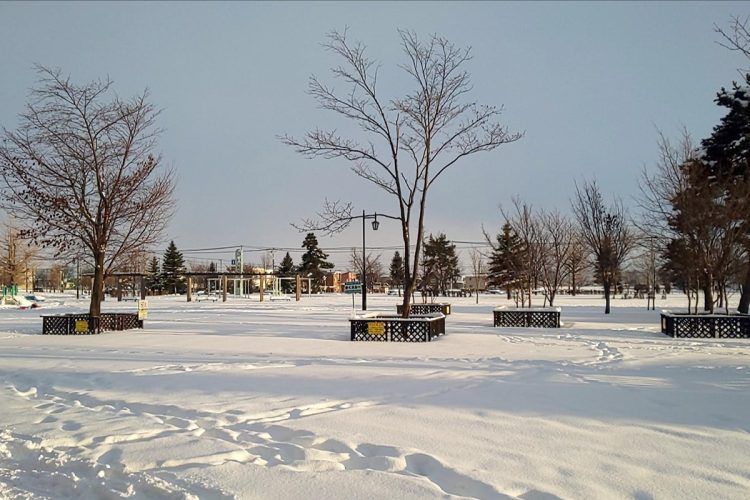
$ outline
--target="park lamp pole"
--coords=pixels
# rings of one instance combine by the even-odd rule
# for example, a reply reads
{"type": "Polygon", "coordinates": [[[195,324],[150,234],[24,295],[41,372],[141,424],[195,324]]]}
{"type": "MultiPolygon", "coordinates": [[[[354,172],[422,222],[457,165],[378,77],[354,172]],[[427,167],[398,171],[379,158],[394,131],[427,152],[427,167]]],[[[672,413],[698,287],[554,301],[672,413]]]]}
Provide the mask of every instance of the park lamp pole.
{"type": "MultiPolygon", "coordinates": [[[[379,214],[376,212],[373,214],[366,214],[364,210],[361,216],[354,216],[350,219],[362,218],[362,241],[363,247],[362,254],[363,258],[362,267],[362,293],[361,291],[362,299],[362,310],[367,311],[367,274],[366,265],[367,267],[366,258],[366,228],[365,219],[373,219],[371,224],[374,231],[378,230],[380,223],[377,219],[379,214]]],[[[391,215],[380,214],[381,217],[397,220],[402,220],[398,217],[390,216],[391,215]]]]}

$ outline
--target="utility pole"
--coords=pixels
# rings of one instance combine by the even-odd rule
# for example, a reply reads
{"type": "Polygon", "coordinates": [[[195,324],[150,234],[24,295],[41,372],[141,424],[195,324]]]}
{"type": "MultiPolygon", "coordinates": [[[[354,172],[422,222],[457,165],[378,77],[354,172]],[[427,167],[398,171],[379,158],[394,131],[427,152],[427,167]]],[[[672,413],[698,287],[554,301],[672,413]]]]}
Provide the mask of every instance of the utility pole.
{"type": "Polygon", "coordinates": [[[362,220],[362,233],[363,251],[362,258],[363,256],[362,269],[362,310],[365,311],[367,310],[367,285],[366,262],[366,235],[365,212],[363,209],[362,220]]]}

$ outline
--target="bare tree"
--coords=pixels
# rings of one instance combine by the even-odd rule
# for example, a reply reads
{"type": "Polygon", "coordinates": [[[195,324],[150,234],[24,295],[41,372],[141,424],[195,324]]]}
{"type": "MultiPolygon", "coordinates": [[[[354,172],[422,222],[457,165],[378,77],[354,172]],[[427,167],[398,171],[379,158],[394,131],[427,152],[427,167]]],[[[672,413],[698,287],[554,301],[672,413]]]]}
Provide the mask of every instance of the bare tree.
{"type": "Polygon", "coordinates": [[[576,227],[572,231],[571,245],[567,260],[565,264],[571,288],[571,293],[574,297],[577,292],[578,288],[585,278],[584,273],[588,268],[587,255],[586,248],[580,235],[576,227]]]}
{"type": "Polygon", "coordinates": [[[532,292],[535,287],[539,277],[543,252],[541,223],[538,216],[534,214],[532,207],[521,201],[518,197],[513,197],[513,212],[502,211],[503,216],[517,236],[521,247],[519,258],[515,264],[518,268],[513,272],[518,278],[517,288],[519,289],[522,307],[531,307],[532,292]]]}
{"type": "MultiPolygon", "coordinates": [[[[471,57],[470,50],[457,47],[444,38],[434,35],[423,42],[411,31],[399,31],[405,60],[401,67],[414,84],[414,90],[400,98],[384,99],[377,89],[379,65],[365,54],[364,44],[349,42],[345,32],[331,32],[324,46],[338,56],[343,64],[332,69],[333,76],[346,84],[350,90],[340,93],[314,76],[310,79],[309,92],[321,107],[353,122],[369,138],[361,140],[340,135],[337,131],[312,130],[302,140],[286,135],[281,140],[306,157],[343,158],[353,163],[352,169],[356,175],[374,184],[396,199],[404,248],[404,317],[409,315],[411,297],[415,289],[424,237],[424,225],[429,189],[444,172],[465,157],[516,141],[522,134],[512,133],[496,121],[502,109],[463,101],[471,88],[469,74],[464,68],[471,57]]],[[[341,230],[352,220],[352,203],[327,202],[318,220],[307,220],[303,225],[305,230],[323,230],[330,233],[341,230]]]]}
{"type": "Polygon", "coordinates": [[[479,299],[480,281],[482,276],[486,275],[487,270],[485,258],[481,251],[476,248],[471,248],[469,252],[470,262],[473,275],[475,299],[475,303],[478,304],[479,299]]]}
{"type": "Polygon", "coordinates": [[[4,182],[2,200],[24,225],[20,236],[43,246],[56,248],[58,255],[88,255],[95,267],[90,309],[91,317],[99,317],[105,277],[125,253],[150,246],[158,240],[172,212],[174,181],[171,171],[158,175],[161,159],[155,152],[159,130],[154,127],[158,113],[148,101],[147,91],[127,101],[113,95],[112,82],[108,79],[77,85],[59,71],[39,66],[39,84],[33,89],[16,131],[4,130],[4,140],[0,148],[0,174],[4,182]]]}
{"type": "Polygon", "coordinates": [[[6,225],[4,234],[0,243],[0,285],[17,285],[23,281],[27,290],[29,289],[28,278],[34,261],[38,254],[38,249],[32,246],[26,244],[18,239],[18,230],[13,221],[9,221],[6,225]]]}
{"type": "MultiPolygon", "coordinates": [[[[366,257],[366,263],[367,277],[366,281],[370,290],[372,290],[376,282],[379,282],[384,274],[384,268],[381,261],[381,254],[373,255],[372,253],[368,253],[366,257]]],[[[357,273],[360,277],[363,275],[362,256],[361,252],[355,248],[351,248],[350,264],[355,273],[357,273]]]]}
{"type": "MultiPolygon", "coordinates": [[[[659,137],[659,157],[654,174],[643,171],[640,183],[640,196],[636,199],[642,213],[635,223],[648,244],[656,246],[655,254],[666,253],[671,274],[682,281],[683,288],[694,288],[696,295],[700,288],[704,294],[704,309],[713,311],[715,302],[713,296],[714,288],[718,289],[720,304],[726,307],[726,282],[737,272],[736,265],[742,258],[743,214],[747,214],[748,184],[732,182],[731,175],[721,171],[709,175],[707,166],[697,155],[695,146],[689,134],[683,130],[680,140],[675,146],[660,132],[659,137]]],[[[690,291],[685,289],[690,299],[690,291]]]]}
{"type": "Polygon", "coordinates": [[[684,165],[688,162],[696,159],[696,146],[687,129],[682,129],[679,142],[675,145],[659,130],[657,143],[659,155],[656,165],[656,169],[652,174],[644,168],[639,179],[639,194],[635,199],[640,213],[634,220],[635,227],[648,239],[653,238],[663,248],[675,235],[675,229],[669,225],[669,221],[673,211],[673,201],[688,189],[688,180],[685,174],[684,165]]]}
{"type": "Polygon", "coordinates": [[[559,289],[570,272],[569,261],[575,233],[572,222],[556,210],[551,212],[541,212],[539,217],[541,232],[541,250],[539,271],[539,280],[544,290],[545,297],[550,306],[554,306],[554,300],[559,289]]]}
{"type": "Polygon", "coordinates": [[[722,41],[717,42],[719,45],[732,51],[738,52],[748,59],[750,59],[750,16],[746,16],[744,19],[738,16],[732,16],[730,20],[728,28],[722,28],[715,24],[714,31],[722,36],[722,41]]]}
{"type": "Polygon", "coordinates": [[[627,215],[621,201],[615,200],[608,208],[605,204],[602,195],[595,181],[584,183],[582,187],[575,185],[576,195],[572,202],[572,210],[580,228],[580,232],[587,247],[593,257],[597,275],[603,286],[605,295],[605,314],[610,314],[610,302],[612,286],[616,284],[618,275],[627,256],[633,246],[634,242],[628,223],[627,215]]]}

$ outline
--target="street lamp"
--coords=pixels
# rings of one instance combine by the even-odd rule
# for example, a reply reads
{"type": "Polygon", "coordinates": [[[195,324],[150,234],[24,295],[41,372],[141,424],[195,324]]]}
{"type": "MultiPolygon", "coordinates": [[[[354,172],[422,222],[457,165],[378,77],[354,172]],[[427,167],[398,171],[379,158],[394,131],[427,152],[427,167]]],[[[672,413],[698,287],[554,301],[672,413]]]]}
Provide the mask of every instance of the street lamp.
{"type": "Polygon", "coordinates": [[[366,258],[366,228],[365,219],[373,219],[371,224],[374,231],[378,230],[380,223],[377,219],[379,215],[386,218],[397,220],[401,220],[400,217],[396,217],[375,212],[374,214],[366,214],[364,210],[361,216],[352,216],[350,219],[362,218],[362,235],[363,251],[362,256],[363,260],[362,265],[362,309],[363,311],[367,310],[367,272],[366,265],[367,267],[366,258]]]}

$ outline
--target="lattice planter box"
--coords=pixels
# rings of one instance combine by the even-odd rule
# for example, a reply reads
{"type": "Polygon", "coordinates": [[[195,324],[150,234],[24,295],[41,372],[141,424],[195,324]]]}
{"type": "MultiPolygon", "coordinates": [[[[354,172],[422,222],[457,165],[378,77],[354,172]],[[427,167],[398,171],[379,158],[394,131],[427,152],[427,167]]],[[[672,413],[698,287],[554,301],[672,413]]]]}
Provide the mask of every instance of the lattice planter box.
{"type": "Polygon", "coordinates": [[[702,314],[674,313],[666,310],[661,312],[661,331],[666,335],[676,338],[750,338],[750,315],[737,313],[729,314],[702,314]]]}
{"type": "Polygon", "coordinates": [[[551,328],[560,328],[561,324],[560,319],[561,308],[534,308],[512,309],[501,307],[493,309],[494,321],[494,326],[498,327],[551,328]]]}
{"type": "MultiPolygon", "coordinates": [[[[441,313],[446,316],[451,314],[451,304],[447,303],[440,303],[418,304],[410,303],[410,315],[422,315],[436,313],[441,313]]],[[[397,307],[397,314],[402,314],[403,309],[403,305],[400,303],[397,307]]]]}
{"type": "Polygon", "coordinates": [[[399,316],[380,313],[368,313],[350,319],[351,337],[352,341],[428,342],[439,336],[445,334],[445,315],[441,313],[434,313],[422,315],[418,315],[405,319],[399,316]]]}
{"type": "Polygon", "coordinates": [[[93,318],[88,314],[73,314],[47,315],[42,315],[43,327],[42,334],[49,335],[92,334],[96,334],[106,331],[119,331],[139,328],[143,328],[143,320],[138,320],[138,313],[103,313],[97,318],[93,318]]]}

